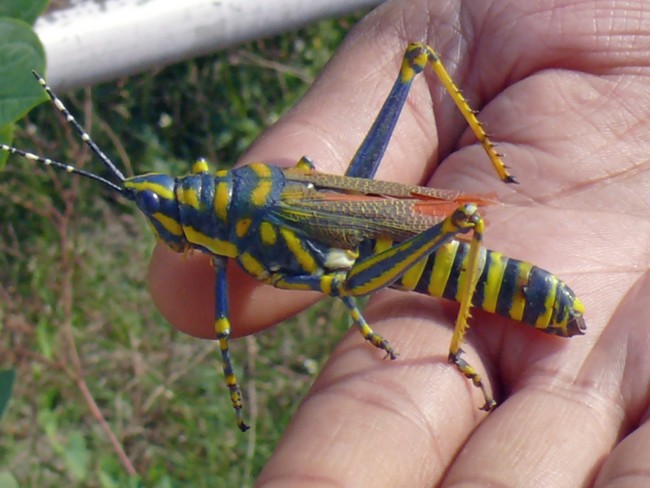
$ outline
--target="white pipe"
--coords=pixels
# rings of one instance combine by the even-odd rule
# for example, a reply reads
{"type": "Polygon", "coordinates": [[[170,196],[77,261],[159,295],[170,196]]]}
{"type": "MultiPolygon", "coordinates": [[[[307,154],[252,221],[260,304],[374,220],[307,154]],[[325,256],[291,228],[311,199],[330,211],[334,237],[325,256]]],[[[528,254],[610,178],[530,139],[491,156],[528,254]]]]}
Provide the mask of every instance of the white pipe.
{"type": "Polygon", "coordinates": [[[50,85],[59,91],[92,84],[140,72],[152,67],[164,65],[205,54],[250,40],[297,28],[323,18],[338,16],[356,9],[376,5],[383,0],[106,0],[102,2],[89,1],[79,2],[71,8],[52,11],[38,20],[35,29],[45,47],[47,58],[47,78],[50,85]]]}

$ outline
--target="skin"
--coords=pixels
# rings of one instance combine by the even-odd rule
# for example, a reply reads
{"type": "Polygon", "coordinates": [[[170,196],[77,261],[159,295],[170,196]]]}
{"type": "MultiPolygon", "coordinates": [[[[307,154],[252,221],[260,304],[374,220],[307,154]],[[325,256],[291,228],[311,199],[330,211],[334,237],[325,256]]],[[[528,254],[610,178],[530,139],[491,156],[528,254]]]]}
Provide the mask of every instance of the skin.
{"type": "MultiPolygon", "coordinates": [[[[378,174],[380,179],[458,189],[473,193],[495,192],[504,205],[489,209],[485,246],[548,268],[568,282],[586,305],[587,335],[570,339],[555,338],[486,313],[476,312],[465,346],[466,358],[482,374],[501,405],[489,415],[479,411],[482,395],[446,360],[455,308],[428,297],[388,290],[375,295],[364,312],[371,326],[390,340],[401,356],[395,361],[386,361],[353,330],[343,338],[303,402],[258,481],[260,486],[424,486],[461,484],[483,486],[645,486],[649,481],[650,426],[647,421],[650,374],[649,274],[650,136],[650,4],[642,0],[623,2],[538,1],[500,0],[478,2],[406,0],[385,3],[355,28],[308,95],[245,154],[239,163],[263,161],[289,165],[307,153],[322,171],[342,174],[389,90],[408,40],[424,41],[434,47],[496,141],[520,186],[501,184],[449,98],[431,74],[417,80],[378,174]]],[[[154,299],[173,326],[198,337],[212,337],[213,275],[205,255],[186,259],[158,246],[151,263],[151,288],[154,299]]],[[[314,296],[262,287],[233,268],[230,275],[233,336],[241,336],[261,330],[313,302],[314,296]]]]}

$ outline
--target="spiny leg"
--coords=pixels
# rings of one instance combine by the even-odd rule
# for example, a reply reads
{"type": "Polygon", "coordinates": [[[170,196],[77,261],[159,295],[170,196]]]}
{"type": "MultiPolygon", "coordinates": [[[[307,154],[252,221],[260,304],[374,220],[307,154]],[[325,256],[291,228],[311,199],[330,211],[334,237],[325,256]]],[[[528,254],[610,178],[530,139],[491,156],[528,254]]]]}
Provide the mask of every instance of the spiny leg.
{"type": "Polygon", "coordinates": [[[432,47],[420,43],[416,43],[409,46],[407,53],[413,52],[416,59],[426,54],[427,60],[436,75],[450,95],[452,99],[472,130],[476,137],[483,147],[499,176],[501,180],[507,183],[517,183],[516,179],[508,173],[507,168],[494,148],[494,144],[490,140],[481,123],[476,116],[476,112],[472,110],[459,88],[455,84],[449,74],[446,70],[438,54],[432,47]],[[421,49],[424,53],[419,53],[421,49]]]}
{"type": "Polygon", "coordinates": [[[406,99],[414,78],[429,64],[436,75],[453,100],[486,152],[500,178],[507,183],[516,183],[516,179],[509,174],[499,154],[495,151],[494,146],[474,112],[444,67],[438,55],[433,48],[421,43],[411,43],[405,53],[399,74],[386,100],[366,137],[358,149],[347,170],[346,176],[369,178],[373,178],[378,168],[406,99]]]}
{"type": "Polygon", "coordinates": [[[216,271],[215,308],[215,330],[220,347],[222,358],[223,371],[226,383],[229,389],[231,402],[236,414],[236,421],[239,428],[243,433],[250,428],[243,420],[242,409],[242,395],[233,368],[229,348],[230,327],[228,304],[226,272],[226,259],[216,255],[211,261],[216,271]]]}
{"type": "MultiPolygon", "coordinates": [[[[386,351],[392,358],[394,354],[387,341],[372,331],[363,318],[351,297],[367,295],[390,285],[403,276],[412,267],[459,233],[474,231],[467,277],[463,283],[461,307],[452,344],[457,367],[466,375],[471,373],[483,390],[480,378],[468,364],[460,358],[460,343],[466,330],[472,299],[480,273],[478,257],[484,227],[484,223],[474,204],[467,204],[460,207],[442,222],[415,236],[358,262],[347,273],[344,279],[326,285],[332,296],[340,296],[348,308],[354,321],[359,327],[363,336],[377,347],[386,351]]],[[[321,278],[321,284],[326,282],[321,278]]]]}
{"type": "MultiPolygon", "coordinates": [[[[478,223],[482,232],[482,222],[475,204],[467,204],[460,207],[444,220],[419,234],[380,252],[367,257],[357,262],[346,272],[329,273],[324,275],[305,275],[293,276],[280,273],[274,274],[271,279],[273,286],[284,289],[320,291],[326,295],[341,298],[348,309],[353,320],[358,327],[363,337],[375,346],[385,351],[393,359],[397,356],[389,343],[381,336],[373,332],[358,309],[352,297],[368,295],[389,286],[404,275],[410,268],[458,234],[468,232],[478,223]]],[[[476,286],[475,277],[471,294],[476,286]]]]}
{"type": "Polygon", "coordinates": [[[397,354],[387,340],[380,335],[374,332],[368,324],[358,308],[353,298],[349,297],[341,297],[341,299],[347,308],[353,321],[358,328],[364,339],[377,348],[385,351],[386,357],[393,360],[397,358],[397,354]]]}
{"type": "Polygon", "coordinates": [[[340,297],[348,309],[354,322],[359,328],[364,338],[387,353],[391,358],[395,357],[394,350],[383,337],[373,332],[358,309],[352,297],[368,295],[389,286],[404,275],[413,266],[458,234],[473,231],[473,237],[470,247],[467,272],[461,283],[461,304],[450,348],[449,358],[463,374],[472,380],[474,384],[482,390],[486,400],[485,408],[493,408],[494,402],[488,394],[480,377],[472,367],[460,357],[461,353],[460,345],[467,329],[472,300],[480,274],[480,253],[484,224],[475,204],[466,204],[461,206],[442,222],[414,236],[383,251],[356,262],[349,271],[320,275],[289,276],[282,274],[275,274],[272,279],[272,284],[278,288],[300,290],[311,290],[320,291],[329,296],[340,297]]]}
{"type": "Polygon", "coordinates": [[[342,289],[338,293],[345,297],[372,293],[393,283],[402,276],[414,265],[457,234],[473,230],[473,237],[470,246],[466,271],[460,285],[460,307],[449,351],[449,361],[453,364],[482,391],[485,401],[482,410],[493,410],[496,404],[488,392],[479,374],[461,357],[462,351],[460,347],[468,328],[472,301],[481,270],[480,256],[481,244],[485,225],[474,204],[468,204],[460,207],[441,223],[380,253],[371,256],[355,264],[348,273],[342,289]]]}
{"type": "Polygon", "coordinates": [[[460,356],[463,352],[460,346],[469,327],[468,321],[471,316],[471,307],[472,301],[481,270],[480,255],[481,245],[484,229],[484,221],[478,215],[473,224],[473,236],[468,253],[467,267],[464,278],[460,281],[460,306],[450,346],[448,360],[455,365],[464,376],[471,380],[474,385],[480,389],[483,395],[485,403],[480,410],[491,411],[497,404],[489,393],[481,377],[472,366],[460,356]]]}
{"type": "Polygon", "coordinates": [[[308,290],[319,291],[328,296],[339,297],[347,308],[354,323],[358,328],[364,339],[377,348],[383,350],[390,359],[396,359],[397,354],[387,340],[380,335],[374,332],[364,318],[352,297],[348,296],[341,296],[341,290],[345,288],[346,272],[333,272],[322,275],[307,275],[295,276],[278,273],[274,274],[271,280],[273,286],[278,288],[290,290],[308,290]]]}

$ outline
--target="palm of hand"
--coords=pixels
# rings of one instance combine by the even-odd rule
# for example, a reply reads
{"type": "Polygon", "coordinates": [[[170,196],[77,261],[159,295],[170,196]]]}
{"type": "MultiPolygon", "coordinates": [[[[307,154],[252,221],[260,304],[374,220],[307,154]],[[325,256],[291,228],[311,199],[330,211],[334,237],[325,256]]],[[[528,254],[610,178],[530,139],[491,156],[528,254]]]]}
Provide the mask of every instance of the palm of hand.
{"type": "MultiPolygon", "coordinates": [[[[573,287],[587,306],[587,336],[561,340],[478,312],[466,347],[468,359],[486,376],[503,404],[488,417],[478,411],[481,395],[446,361],[451,319],[429,298],[388,291],[377,295],[364,314],[377,331],[388,337],[401,355],[397,362],[381,361],[354,331],[342,341],[307,397],[261,480],[345,479],[354,486],[415,486],[464,481],[528,487],[543,479],[548,486],[577,486],[592,483],[603,461],[599,484],[641,466],[650,438],[639,425],[647,412],[650,377],[648,311],[644,298],[650,295],[647,259],[650,193],[650,131],[646,57],[650,42],[638,34],[643,20],[650,21],[650,8],[640,5],[635,16],[613,2],[599,2],[600,11],[582,4],[551,5],[532,11],[523,3],[495,1],[488,7],[450,2],[446,11],[423,0],[415,2],[389,2],[362,23],[306,99],[247,153],[244,160],[283,161],[309,154],[321,170],[342,173],[394,78],[397,60],[407,40],[425,40],[443,53],[462,52],[462,57],[445,56],[448,68],[459,62],[455,75],[469,100],[490,100],[480,115],[521,184],[507,187],[498,181],[480,148],[473,144],[454,108],[431,76],[428,90],[422,82],[414,90],[379,173],[379,178],[412,183],[426,181],[440,155],[444,162],[430,179],[433,186],[460,188],[471,193],[496,191],[505,205],[489,210],[486,246],[550,269],[573,287]],[[362,73],[359,83],[351,83],[349,73],[362,73]],[[459,39],[456,31],[480,34],[459,39]],[[381,26],[394,26],[383,40],[381,26]],[[339,131],[342,119],[351,130],[339,131]]],[[[277,292],[244,282],[245,293],[233,298],[233,323],[246,325],[238,334],[259,330],[307,303],[299,294],[278,305],[277,292]],[[275,312],[262,318],[246,307],[254,293],[257,310],[272,302],[275,312]]],[[[188,312],[175,310],[172,288],[159,289],[154,285],[154,295],[167,306],[171,322],[181,324],[188,312]]],[[[196,335],[211,331],[211,306],[191,307],[206,311],[196,335]]],[[[193,279],[197,290],[206,290],[198,302],[210,302],[211,288],[193,279]]],[[[169,258],[159,252],[153,266],[169,258]]],[[[186,273],[165,263],[169,273],[186,273]]]]}

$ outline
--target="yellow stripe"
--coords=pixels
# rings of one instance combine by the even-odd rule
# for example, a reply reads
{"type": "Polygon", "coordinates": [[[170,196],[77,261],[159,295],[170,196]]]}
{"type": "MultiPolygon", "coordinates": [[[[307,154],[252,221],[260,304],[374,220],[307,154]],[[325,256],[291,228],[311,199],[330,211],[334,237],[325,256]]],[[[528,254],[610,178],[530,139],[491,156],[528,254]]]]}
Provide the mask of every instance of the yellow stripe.
{"type": "Polygon", "coordinates": [[[249,229],[252,222],[253,221],[249,218],[245,218],[238,220],[235,225],[235,230],[236,234],[239,238],[243,238],[245,236],[249,229]]]}
{"type": "Polygon", "coordinates": [[[331,296],[332,290],[332,282],[333,276],[331,275],[325,275],[321,277],[320,284],[321,291],[323,294],[327,296],[331,296]]]}
{"type": "Polygon", "coordinates": [[[303,270],[309,273],[313,273],[317,271],[318,267],[314,259],[310,253],[305,250],[302,244],[302,240],[297,237],[294,232],[281,227],[280,232],[284,239],[290,252],[292,253],[303,270]]]}
{"type": "Polygon", "coordinates": [[[424,258],[419,261],[411,268],[405,273],[401,280],[402,285],[405,289],[410,291],[414,289],[417,285],[422,275],[424,269],[427,263],[428,259],[424,258]]]}
{"type": "Polygon", "coordinates": [[[400,76],[402,83],[409,83],[416,75],[415,71],[413,67],[418,66],[421,70],[426,66],[428,59],[427,51],[424,45],[419,43],[412,43],[407,49],[407,53],[404,57],[400,72],[400,76]],[[409,53],[418,50],[422,51],[415,57],[409,59],[409,53]]]}
{"type": "MultiPolygon", "coordinates": [[[[509,317],[520,322],[523,317],[526,302],[526,298],[523,292],[522,287],[518,287],[519,291],[513,298],[509,310],[509,317]]],[[[518,269],[519,272],[517,278],[517,283],[527,283],[531,271],[533,266],[532,264],[525,262],[520,262],[518,269]]]]}
{"type": "MultiPolygon", "coordinates": [[[[382,255],[376,254],[368,258],[363,262],[355,265],[353,270],[355,274],[366,270],[371,268],[375,266],[379,263],[382,263],[385,259],[389,259],[397,253],[405,250],[412,246],[412,244],[404,243],[400,243],[400,245],[405,244],[401,249],[396,247],[392,248],[388,248],[386,251],[382,251],[382,255]]],[[[384,270],[388,273],[392,268],[384,270]]]]}
{"type": "Polygon", "coordinates": [[[249,165],[249,168],[261,179],[269,178],[271,175],[271,170],[269,166],[265,164],[260,163],[257,163],[249,165]]]}
{"type": "Polygon", "coordinates": [[[415,72],[408,61],[404,58],[400,72],[400,78],[402,83],[407,83],[411,81],[415,76],[415,72]]]}
{"type": "Polygon", "coordinates": [[[348,310],[351,317],[354,322],[362,326],[361,332],[364,337],[365,338],[372,334],[372,331],[363,318],[358,309],[353,308],[348,310]]]}
{"type": "Polygon", "coordinates": [[[435,254],[435,262],[432,270],[428,288],[428,292],[431,296],[442,297],[450,275],[455,256],[458,250],[459,242],[454,240],[440,247],[435,254]]]}
{"type": "Polygon", "coordinates": [[[176,194],[177,199],[179,203],[190,206],[198,210],[200,210],[201,207],[198,195],[195,189],[189,188],[185,189],[178,187],[176,194]]]}
{"type": "Polygon", "coordinates": [[[169,217],[162,213],[157,212],[157,213],[152,214],[151,218],[155,219],[158,222],[164,227],[167,231],[176,236],[183,236],[183,230],[180,224],[174,219],[169,217]]]}
{"type": "Polygon", "coordinates": [[[230,203],[231,198],[230,195],[230,186],[227,182],[221,181],[216,186],[214,200],[214,209],[217,216],[221,221],[226,222],[228,221],[228,210],[230,203]]]}
{"type": "Polygon", "coordinates": [[[250,274],[258,279],[263,280],[268,277],[268,272],[259,261],[255,258],[249,253],[245,251],[239,258],[240,263],[245,270],[250,274]]]}
{"type": "Polygon", "coordinates": [[[290,283],[284,280],[274,281],[273,282],[273,286],[283,289],[287,290],[298,291],[314,291],[308,284],[304,283],[296,283],[294,282],[290,283]]]}
{"type": "Polygon", "coordinates": [[[266,164],[252,164],[248,167],[258,176],[259,181],[256,187],[251,193],[250,200],[253,205],[260,206],[265,204],[272,188],[272,183],[270,179],[271,175],[271,170],[266,164]]]}
{"type": "Polygon", "coordinates": [[[228,319],[226,318],[220,318],[215,321],[215,331],[218,336],[224,335],[224,334],[229,332],[230,330],[230,323],[228,319]]]}
{"type": "Polygon", "coordinates": [[[272,224],[263,221],[260,225],[260,233],[261,239],[264,244],[268,246],[274,246],[277,241],[277,234],[272,224]]]}
{"type": "Polygon", "coordinates": [[[261,180],[256,187],[252,192],[250,198],[252,204],[256,206],[261,206],[265,204],[270,193],[272,185],[270,180],[261,180]]]}
{"type": "Polygon", "coordinates": [[[507,258],[500,253],[492,251],[490,254],[490,262],[485,265],[489,265],[487,277],[484,286],[484,299],[481,308],[486,311],[494,313],[496,310],[499,294],[503,280],[503,276],[507,265],[507,258]]]}
{"type": "MultiPolygon", "coordinates": [[[[456,294],[453,299],[461,304],[465,302],[470,303],[473,301],[473,294],[484,269],[487,250],[481,247],[479,243],[473,240],[465,255],[461,264],[461,271],[460,275],[457,279],[456,294]],[[472,290],[470,293],[467,281],[470,277],[470,268],[473,267],[471,260],[472,252],[476,252],[475,268],[476,267],[474,278],[475,282],[472,286],[472,290]],[[471,294],[472,296],[467,296],[471,294]]],[[[499,287],[501,282],[494,284],[499,287]]],[[[450,265],[450,270],[453,268],[450,265]]]]}
{"type": "Polygon", "coordinates": [[[204,234],[189,226],[185,226],[184,229],[185,236],[190,243],[201,246],[218,255],[233,258],[238,256],[238,251],[235,245],[227,241],[219,239],[212,238],[204,234]]]}
{"type": "Polygon", "coordinates": [[[463,225],[464,221],[460,221],[460,225],[454,221],[454,219],[450,216],[441,223],[440,234],[443,235],[450,235],[455,233],[459,231],[464,228],[468,228],[468,225],[463,225]]]}
{"type": "Polygon", "coordinates": [[[138,192],[145,191],[150,191],[167,200],[174,200],[175,198],[173,190],[165,186],[153,183],[149,181],[137,182],[129,181],[124,182],[124,187],[133,189],[138,192]]]}
{"type": "MultiPolygon", "coordinates": [[[[354,295],[360,296],[368,294],[373,292],[390,282],[404,270],[421,259],[429,252],[427,248],[421,246],[416,248],[416,251],[405,255],[403,260],[384,270],[379,275],[374,277],[362,285],[354,288],[354,295]]],[[[391,258],[396,254],[406,252],[415,245],[411,243],[403,242],[396,246],[390,249],[381,255],[374,256],[361,264],[353,268],[353,275],[366,270],[374,266],[381,266],[385,260],[391,258]]]]}
{"type": "Polygon", "coordinates": [[[393,244],[393,240],[385,238],[379,238],[375,240],[374,250],[374,254],[378,254],[390,248],[393,244]]]}

